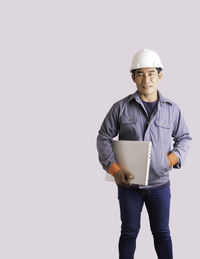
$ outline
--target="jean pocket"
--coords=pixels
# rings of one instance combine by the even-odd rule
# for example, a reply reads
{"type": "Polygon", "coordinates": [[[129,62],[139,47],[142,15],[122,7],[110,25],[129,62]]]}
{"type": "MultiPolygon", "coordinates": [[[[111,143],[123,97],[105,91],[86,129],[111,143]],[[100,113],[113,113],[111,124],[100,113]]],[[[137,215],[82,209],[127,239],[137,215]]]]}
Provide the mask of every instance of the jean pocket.
{"type": "Polygon", "coordinates": [[[164,158],[165,164],[165,168],[168,169],[170,168],[169,163],[169,161],[167,157],[166,153],[164,153],[164,158]]]}
{"type": "Polygon", "coordinates": [[[167,174],[170,169],[171,171],[171,167],[169,165],[169,161],[166,154],[164,152],[163,159],[163,165],[161,170],[161,174],[163,175],[167,174]]]}

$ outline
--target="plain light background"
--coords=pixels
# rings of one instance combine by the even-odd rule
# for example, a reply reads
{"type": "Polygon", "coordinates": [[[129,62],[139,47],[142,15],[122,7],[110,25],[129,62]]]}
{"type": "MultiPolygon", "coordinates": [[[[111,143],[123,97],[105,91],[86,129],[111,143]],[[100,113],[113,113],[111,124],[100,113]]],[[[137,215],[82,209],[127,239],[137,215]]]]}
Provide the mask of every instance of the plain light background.
{"type": "MultiPolygon", "coordinates": [[[[199,62],[200,58],[199,21],[199,1],[129,1],[108,0],[62,1],[24,1],[15,1],[9,0],[0,2],[0,123],[0,259],[77,259],[81,258],[110,259],[118,258],[117,246],[120,233],[120,217],[117,196],[117,187],[112,183],[104,181],[105,174],[98,161],[96,146],[96,136],[104,118],[113,103],[136,90],[130,76],[129,69],[133,55],[142,48],[149,48],[158,52],[164,65],[163,78],[160,82],[159,88],[163,95],[170,98],[180,106],[190,130],[193,140],[187,159],[182,169],[170,171],[172,198],[170,223],[174,249],[174,258],[198,258],[199,254],[199,174],[199,62]]],[[[146,210],[144,208],[142,216],[142,227],[138,237],[136,255],[137,259],[156,258],[146,210]]]]}

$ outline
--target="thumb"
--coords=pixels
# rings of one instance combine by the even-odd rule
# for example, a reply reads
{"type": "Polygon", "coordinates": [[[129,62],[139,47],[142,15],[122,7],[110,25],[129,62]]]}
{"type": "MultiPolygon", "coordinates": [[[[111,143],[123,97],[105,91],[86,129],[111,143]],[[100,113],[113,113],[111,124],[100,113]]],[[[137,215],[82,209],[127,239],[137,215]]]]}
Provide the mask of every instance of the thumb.
{"type": "Polygon", "coordinates": [[[129,171],[125,170],[125,172],[126,176],[130,179],[134,179],[134,177],[129,171]]]}
{"type": "Polygon", "coordinates": [[[129,172],[128,171],[128,175],[127,175],[129,179],[133,179],[135,177],[129,172]]]}

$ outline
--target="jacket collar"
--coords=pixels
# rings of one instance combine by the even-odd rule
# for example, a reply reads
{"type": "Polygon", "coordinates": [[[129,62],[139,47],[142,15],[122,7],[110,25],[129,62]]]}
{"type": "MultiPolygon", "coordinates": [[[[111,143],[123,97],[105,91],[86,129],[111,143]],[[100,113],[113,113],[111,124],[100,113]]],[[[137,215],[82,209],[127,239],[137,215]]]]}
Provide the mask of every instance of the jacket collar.
{"type": "MultiPolygon", "coordinates": [[[[168,103],[173,104],[172,101],[162,95],[160,91],[156,91],[158,92],[158,101],[162,103],[168,103]]],[[[134,99],[138,102],[141,103],[141,100],[137,91],[131,95],[130,96],[128,101],[130,101],[134,99]]]]}

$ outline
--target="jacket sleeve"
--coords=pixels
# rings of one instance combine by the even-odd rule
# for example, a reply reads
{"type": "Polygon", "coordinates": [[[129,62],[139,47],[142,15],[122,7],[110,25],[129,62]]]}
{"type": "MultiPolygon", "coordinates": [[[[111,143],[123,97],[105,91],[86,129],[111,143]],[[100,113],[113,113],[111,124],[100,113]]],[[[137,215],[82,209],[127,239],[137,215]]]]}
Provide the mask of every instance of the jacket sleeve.
{"type": "Polygon", "coordinates": [[[103,168],[103,169],[107,171],[110,166],[115,163],[117,163],[114,154],[112,147],[112,142],[113,138],[117,136],[119,131],[119,120],[118,122],[119,114],[119,107],[116,102],[111,108],[107,114],[102,124],[97,137],[97,147],[99,160],[103,168]]]}
{"type": "Polygon", "coordinates": [[[173,141],[174,141],[173,148],[172,152],[178,157],[178,163],[173,166],[173,167],[178,169],[181,168],[184,163],[188,151],[190,146],[190,143],[192,139],[190,135],[189,130],[186,124],[180,109],[178,106],[175,113],[176,119],[175,118],[174,128],[172,133],[173,141]]]}

